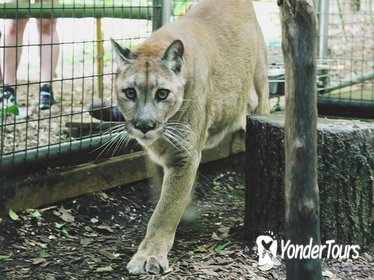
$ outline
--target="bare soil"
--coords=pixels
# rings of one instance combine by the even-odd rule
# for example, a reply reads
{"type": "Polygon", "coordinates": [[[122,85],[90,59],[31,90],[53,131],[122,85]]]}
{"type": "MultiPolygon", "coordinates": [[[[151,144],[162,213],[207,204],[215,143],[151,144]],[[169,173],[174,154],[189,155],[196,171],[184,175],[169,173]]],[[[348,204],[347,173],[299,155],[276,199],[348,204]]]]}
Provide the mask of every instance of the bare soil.
{"type": "MultiPolygon", "coordinates": [[[[285,265],[282,260],[281,265],[262,272],[257,265],[256,249],[251,242],[245,240],[243,220],[244,214],[244,155],[200,167],[193,203],[178,229],[174,246],[170,253],[171,270],[164,276],[145,275],[141,276],[130,276],[126,270],[126,264],[134,253],[145,232],[146,225],[157,200],[157,188],[149,181],[120,187],[106,192],[99,192],[45,207],[37,210],[33,209],[17,213],[19,218],[11,215],[0,220],[0,279],[179,279],[285,279],[285,265]]],[[[372,254],[362,253],[358,260],[323,260],[324,279],[374,279],[374,259],[372,254]]]]}

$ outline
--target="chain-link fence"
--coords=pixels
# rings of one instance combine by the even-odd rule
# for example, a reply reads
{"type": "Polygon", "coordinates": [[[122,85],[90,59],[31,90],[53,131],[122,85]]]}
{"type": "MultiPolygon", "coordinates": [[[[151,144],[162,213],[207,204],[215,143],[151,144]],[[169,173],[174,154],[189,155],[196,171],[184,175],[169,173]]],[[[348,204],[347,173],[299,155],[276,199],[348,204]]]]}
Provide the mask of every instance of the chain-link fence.
{"type": "MultiPolygon", "coordinates": [[[[79,156],[68,157],[68,162],[84,154],[92,154],[95,159],[104,149],[99,147],[114,136],[115,130],[111,129],[121,115],[116,111],[113,90],[114,67],[110,41],[111,37],[127,47],[134,48],[155,29],[167,22],[177,20],[197,1],[179,0],[100,0],[63,0],[52,2],[25,3],[15,0],[14,3],[0,4],[0,21],[1,31],[0,60],[2,79],[2,91],[0,107],[0,170],[21,165],[27,162],[51,165],[56,157],[74,152],[79,156]],[[9,94],[13,88],[15,103],[9,94]],[[44,84],[51,85],[47,90],[43,89],[44,84]],[[103,108],[112,113],[107,116],[103,108]],[[52,89],[53,99],[48,93],[52,89]]],[[[320,25],[318,75],[317,83],[320,104],[329,106],[342,105],[352,112],[353,108],[374,112],[374,35],[373,4],[371,0],[318,0],[317,4],[320,25]]],[[[264,33],[269,52],[269,83],[272,96],[284,95],[284,71],[281,47],[281,29],[277,1],[254,1],[257,16],[264,33]]],[[[111,155],[119,146],[113,140],[111,152],[106,150],[100,156],[111,155]]]]}

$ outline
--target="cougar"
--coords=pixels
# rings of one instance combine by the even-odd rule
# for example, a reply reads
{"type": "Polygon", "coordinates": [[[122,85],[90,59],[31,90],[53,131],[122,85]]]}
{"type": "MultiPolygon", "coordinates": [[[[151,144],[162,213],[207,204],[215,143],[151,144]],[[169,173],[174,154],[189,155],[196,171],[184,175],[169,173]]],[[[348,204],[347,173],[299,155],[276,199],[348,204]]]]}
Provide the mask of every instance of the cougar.
{"type": "Polygon", "coordinates": [[[217,145],[227,133],[245,128],[246,115],[256,113],[269,113],[266,46],[254,12],[252,0],[203,0],[191,8],[182,18],[157,30],[134,51],[121,46],[112,39],[117,67],[115,86],[118,103],[125,120],[124,133],[137,140],[145,149],[152,160],[163,167],[164,175],[160,197],[148,224],[146,234],[137,251],[127,266],[130,274],[161,273],[167,270],[169,266],[167,255],[173,245],[176,229],[189,199],[203,150],[217,145]]]}

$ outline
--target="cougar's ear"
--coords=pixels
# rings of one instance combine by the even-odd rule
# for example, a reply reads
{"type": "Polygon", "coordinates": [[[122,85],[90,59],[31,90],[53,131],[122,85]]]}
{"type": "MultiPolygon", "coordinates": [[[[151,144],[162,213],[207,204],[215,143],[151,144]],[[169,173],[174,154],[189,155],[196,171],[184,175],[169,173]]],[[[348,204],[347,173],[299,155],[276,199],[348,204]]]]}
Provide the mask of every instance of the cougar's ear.
{"type": "Polygon", "coordinates": [[[113,47],[115,55],[114,54],[115,62],[116,62],[118,66],[125,65],[129,64],[134,56],[130,49],[121,47],[118,43],[111,38],[112,47],[113,47]]]}
{"type": "Polygon", "coordinates": [[[167,49],[162,59],[165,62],[169,69],[170,69],[176,73],[179,73],[183,64],[184,45],[183,44],[181,40],[175,40],[167,49]]]}

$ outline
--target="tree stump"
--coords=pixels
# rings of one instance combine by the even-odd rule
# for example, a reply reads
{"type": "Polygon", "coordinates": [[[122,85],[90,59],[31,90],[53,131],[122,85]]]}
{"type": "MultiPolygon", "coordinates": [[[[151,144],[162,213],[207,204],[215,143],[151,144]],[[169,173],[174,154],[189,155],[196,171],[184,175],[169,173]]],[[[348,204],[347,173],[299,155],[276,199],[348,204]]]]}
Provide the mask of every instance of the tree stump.
{"type": "MultiPolygon", "coordinates": [[[[333,239],[340,244],[356,244],[366,248],[374,243],[374,121],[369,121],[318,118],[318,180],[320,200],[320,218],[321,240],[324,241],[333,239]]],[[[257,236],[269,230],[284,237],[285,224],[284,213],[285,213],[284,194],[285,159],[284,120],[284,115],[273,114],[269,116],[255,116],[248,119],[247,123],[246,158],[247,162],[246,171],[246,230],[249,240],[255,240],[257,236]]]]}

